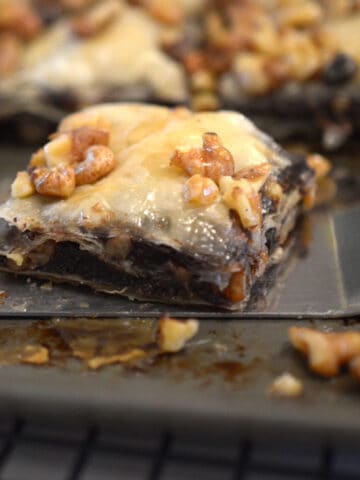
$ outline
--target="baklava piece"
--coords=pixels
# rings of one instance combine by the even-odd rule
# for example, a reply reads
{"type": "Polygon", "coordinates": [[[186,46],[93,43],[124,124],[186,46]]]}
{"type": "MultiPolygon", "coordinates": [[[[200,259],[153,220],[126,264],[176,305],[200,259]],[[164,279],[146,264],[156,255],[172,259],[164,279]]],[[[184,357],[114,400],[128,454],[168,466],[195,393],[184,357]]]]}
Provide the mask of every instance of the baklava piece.
{"type": "MultiPolygon", "coordinates": [[[[47,144],[33,155],[27,169],[18,173],[12,185],[12,196],[0,209],[1,229],[0,268],[5,271],[53,280],[86,284],[96,289],[137,299],[183,304],[206,304],[228,309],[242,309],[249,298],[251,289],[278,254],[291,232],[300,213],[312,206],[316,188],[315,173],[304,156],[287,153],[238,112],[193,113],[184,108],[173,109],[137,104],[108,104],[90,108],[65,118],[47,144]]],[[[316,164],[319,171],[319,157],[316,164]]]]}

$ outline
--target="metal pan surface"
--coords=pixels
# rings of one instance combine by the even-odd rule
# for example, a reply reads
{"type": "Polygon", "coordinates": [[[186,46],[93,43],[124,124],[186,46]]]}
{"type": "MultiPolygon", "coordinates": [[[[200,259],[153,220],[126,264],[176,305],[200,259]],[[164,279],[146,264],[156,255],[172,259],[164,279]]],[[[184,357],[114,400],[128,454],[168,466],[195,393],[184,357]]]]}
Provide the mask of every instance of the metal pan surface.
{"type": "MultiPolygon", "coordinates": [[[[350,185],[346,182],[341,195],[349,197],[349,190],[353,189],[351,201],[339,202],[331,207],[318,209],[310,215],[298,236],[303,236],[305,244],[291,252],[287,261],[276,271],[269,275],[259,290],[266,292],[255,302],[251,302],[243,312],[225,312],[207,308],[166,305],[131,301],[120,297],[93,293],[90,289],[59,285],[50,286],[43,282],[35,282],[26,278],[0,274],[0,290],[7,292],[7,297],[0,309],[0,317],[48,317],[54,315],[65,317],[79,317],[83,316],[109,318],[118,316],[131,317],[156,317],[165,312],[181,317],[193,316],[211,318],[256,318],[260,316],[270,318],[337,318],[350,317],[360,314],[360,251],[357,247],[360,243],[360,185],[350,185]]],[[[0,166],[2,173],[2,187],[5,192],[12,176],[22,166],[26,165],[30,153],[27,149],[3,148],[0,152],[0,166]]]]}

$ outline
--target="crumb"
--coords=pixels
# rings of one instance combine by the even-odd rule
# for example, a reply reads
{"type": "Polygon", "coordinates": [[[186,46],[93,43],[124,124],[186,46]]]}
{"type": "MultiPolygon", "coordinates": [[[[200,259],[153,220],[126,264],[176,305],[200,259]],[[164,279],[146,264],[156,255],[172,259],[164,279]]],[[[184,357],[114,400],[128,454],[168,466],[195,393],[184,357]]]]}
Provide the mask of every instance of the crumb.
{"type": "Polygon", "coordinates": [[[157,334],[157,342],[161,351],[165,353],[174,353],[183,349],[187,341],[197,334],[199,327],[199,321],[191,319],[187,320],[178,320],[165,316],[159,319],[157,334]]]}
{"type": "Polygon", "coordinates": [[[142,358],[146,355],[146,351],[136,348],[130,351],[120,354],[109,356],[100,356],[91,358],[87,362],[87,366],[91,369],[98,369],[104,366],[110,365],[118,363],[129,363],[132,361],[142,358]]]}
{"type": "Polygon", "coordinates": [[[21,358],[21,362],[30,364],[41,365],[45,364],[49,362],[49,352],[47,348],[40,345],[27,345],[24,350],[24,354],[21,358]]]}
{"type": "Polygon", "coordinates": [[[268,392],[272,395],[280,397],[295,398],[301,396],[303,392],[303,383],[298,379],[290,373],[286,372],[276,378],[269,387],[268,392]]]}
{"type": "Polygon", "coordinates": [[[80,308],[88,309],[90,307],[89,303],[85,302],[81,302],[79,305],[80,308]]]}

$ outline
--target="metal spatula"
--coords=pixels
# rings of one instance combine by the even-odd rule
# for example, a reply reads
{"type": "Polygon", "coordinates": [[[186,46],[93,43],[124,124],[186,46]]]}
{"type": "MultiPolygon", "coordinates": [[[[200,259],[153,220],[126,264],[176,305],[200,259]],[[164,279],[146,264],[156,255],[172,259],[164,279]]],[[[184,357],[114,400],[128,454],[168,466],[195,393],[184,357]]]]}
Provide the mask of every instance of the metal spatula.
{"type": "MultiPolygon", "coordinates": [[[[204,308],[176,306],[158,304],[135,302],[116,296],[97,294],[88,289],[59,285],[49,286],[45,284],[21,277],[17,278],[6,274],[0,274],[0,290],[6,291],[8,296],[0,307],[0,317],[47,317],[51,316],[66,317],[87,316],[96,317],[115,317],[119,316],[142,317],[158,316],[165,312],[178,317],[240,318],[245,317],[310,317],[315,318],[346,317],[360,315],[360,193],[358,203],[354,202],[346,206],[314,212],[310,217],[311,230],[306,253],[300,257],[292,251],[283,269],[283,274],[276,276],[274,284],[269,277],[269,285],[265,285],[267,292],[266,297],[254,302],[243,312],[231,312],[217,311],[208,307],[204,308]]],[[[28,152],[22,152],[23,158],[26,163],[28,156],[28,152]]]]}

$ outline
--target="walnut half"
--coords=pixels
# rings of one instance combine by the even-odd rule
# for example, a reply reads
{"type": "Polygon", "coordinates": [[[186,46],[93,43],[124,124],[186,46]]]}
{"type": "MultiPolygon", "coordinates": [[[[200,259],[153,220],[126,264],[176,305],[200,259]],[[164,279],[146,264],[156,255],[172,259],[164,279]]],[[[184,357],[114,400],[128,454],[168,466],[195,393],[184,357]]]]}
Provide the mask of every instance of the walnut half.
{"type": "MultiPolygon", "coordinates": [[[[333,332],[327,333],[308,328],[296,327],[289,328],[289,337],[293,346],[308,358],[310,369],[321,376],[330,377],[337,375],[343,365],[347,364],[356,358],[360,356],[360,332],[333,332]]],[[[357,361],[353,370],[357,373],[357,361]]]]}

